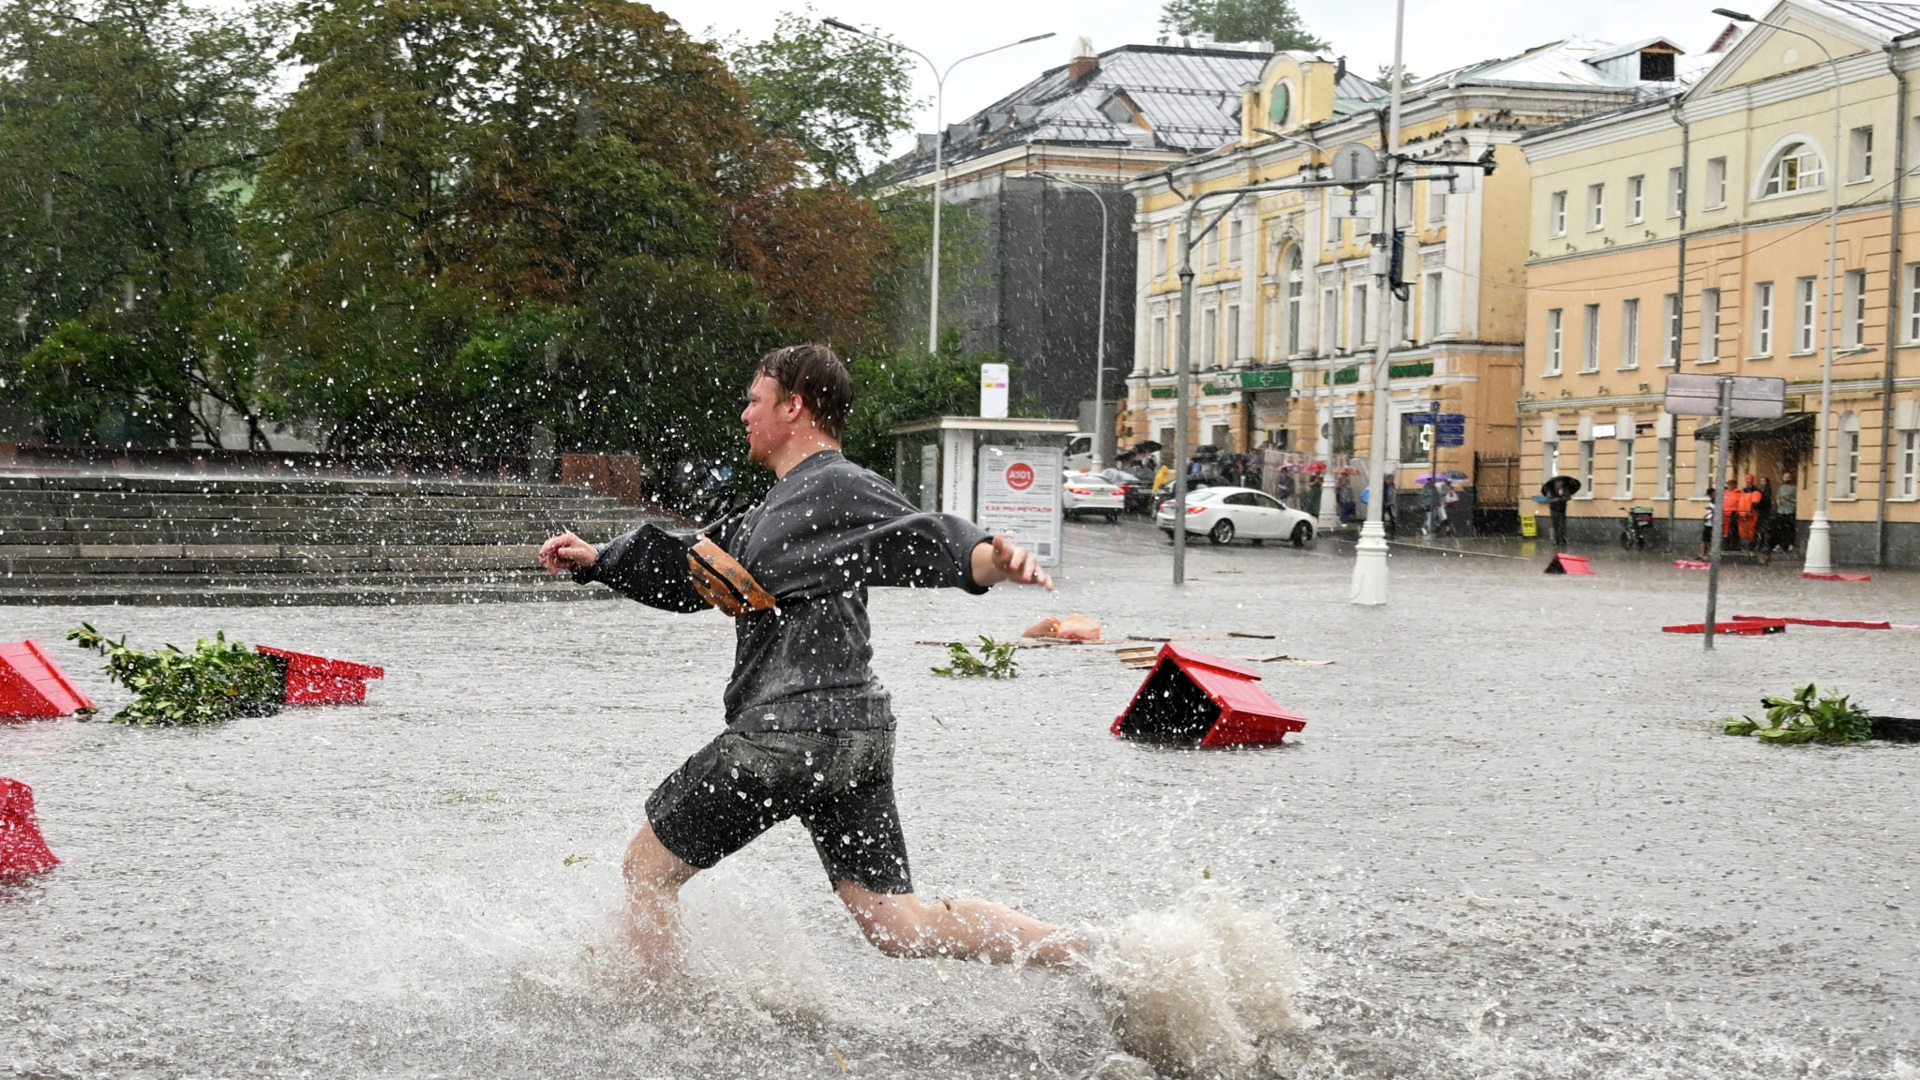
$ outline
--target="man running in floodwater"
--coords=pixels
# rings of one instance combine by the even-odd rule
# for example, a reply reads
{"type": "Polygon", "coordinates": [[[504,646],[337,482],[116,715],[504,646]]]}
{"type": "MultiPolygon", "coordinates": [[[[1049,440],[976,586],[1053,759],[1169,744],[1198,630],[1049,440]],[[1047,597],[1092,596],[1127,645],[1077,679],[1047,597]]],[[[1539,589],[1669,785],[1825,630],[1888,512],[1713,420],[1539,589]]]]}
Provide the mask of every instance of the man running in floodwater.
{"type": "Polygon", "coordinates": [[[667,777],[646,803],[648,823],[631,843],[625,861],[632,942],[641,959],[657,967],[673,964],[679,887],[785,818],[798,816],[808,829],[834,888],[868,940],[889,956],[973,958],[1063,966],[1074,960],[1070,935],[999,904],[976,899],[924,902],[914,892],[893,789],[894,715],[872,671],[867,589],[876,586],[959,587],[976,594],[1001,581],[1053,586],[1030,552],[955,516],[921,512],[884,480],[840,455],[840,436],[853,399],[844,363],[823,345],[777,349],[762,360],[742,415],[751,459],[773,470],[778,480],[761,503],[704,529],[709,545],[647,525],[597,549],[570,532],[547,540],[538,555],[542,566],[585,583],[597,581],[648,605],[685,613],[715,605],[736,614],[736,662],[724,696],[728,729],[667,777]]]}

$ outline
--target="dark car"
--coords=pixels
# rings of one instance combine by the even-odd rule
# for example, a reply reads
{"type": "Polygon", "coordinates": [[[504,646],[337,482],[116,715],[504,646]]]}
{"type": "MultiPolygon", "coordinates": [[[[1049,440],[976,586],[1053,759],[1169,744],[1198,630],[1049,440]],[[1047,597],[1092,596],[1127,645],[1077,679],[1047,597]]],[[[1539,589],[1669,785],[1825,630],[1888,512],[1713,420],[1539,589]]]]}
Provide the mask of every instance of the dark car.
{"type": "Polygon", "coordinates": [[[1123,498],[1126,513],[1149,513],[1151,497],[1151,479],[1121,468],[1107,468],[1097,475],[1119,488],[1123,498]]]}

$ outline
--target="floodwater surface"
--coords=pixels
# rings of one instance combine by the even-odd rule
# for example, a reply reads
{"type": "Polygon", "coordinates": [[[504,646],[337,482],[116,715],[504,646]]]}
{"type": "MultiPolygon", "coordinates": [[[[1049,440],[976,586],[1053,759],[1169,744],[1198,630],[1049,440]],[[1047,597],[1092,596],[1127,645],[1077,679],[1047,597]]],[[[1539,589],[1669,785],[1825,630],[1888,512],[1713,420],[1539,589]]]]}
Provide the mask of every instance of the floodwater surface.
{"type": "MultiPolygon", "coordinates": [[[[298,709],[203,729],[157,730],[63,720],[0,725],[0,774],[32,784],[59,869],[0,889],[0,1066],[19,1076],[1063,1077],[1232,1076],[1461,1078],[1918,1077],[1920,1062],[1920,745],[1774,747],[1718,734],[1718,718],[1811,679],[1892,715],[1920,715],[1920,631],[1820,630],[1724,642],[1711,654],[1658,626],[1700,618],[1705,577],[1657,563],[1596,562],[1597,578],[1542,577],[1538,561],[1399,555],[1388,608],[1345,604],[1350,562],[1337,549],[1195,549],[1189,585],[1173,588],[1159,534],[1137,526],[1073,525],[1059,592],[887,592],[873,598],[877,667],[900,717],[897,787],[920,892],[997,899],[1102,940],[1097,973],[1065,974],[880,957],[838,907],[800,826],[787,822],[685,889],[687,976],[651,990],[635,980],[616,947],[621,855],[655,783],[720,729],[719,697],[733,649],[721,615],[675,616],[628,604],[293,609],[0,609],[0,639],[39,638],[108,713],[127,699],[62,633],[82,619],[139,644],[228,636],[388,667],[363,707],[298,709]],[[1279,750],[1198,753],[1130,745],[1106,733],[1142,677],[1096,645],[1021,650],[1017,680],[945,680],[929,673],[944,652],[921,641],[1013,635],[1039,615],[1080,612],[1118,633],[1172,638],[1242,661],[1283,653],[1332,665],[1255,661],[1272,696],[1310,721],[1279,750]]],[[[1920,579],[1895,574],[1867,584],[1809,583],[1778,567],[1728,571],[1721,612],[1920,621],[1920,579]]]]}

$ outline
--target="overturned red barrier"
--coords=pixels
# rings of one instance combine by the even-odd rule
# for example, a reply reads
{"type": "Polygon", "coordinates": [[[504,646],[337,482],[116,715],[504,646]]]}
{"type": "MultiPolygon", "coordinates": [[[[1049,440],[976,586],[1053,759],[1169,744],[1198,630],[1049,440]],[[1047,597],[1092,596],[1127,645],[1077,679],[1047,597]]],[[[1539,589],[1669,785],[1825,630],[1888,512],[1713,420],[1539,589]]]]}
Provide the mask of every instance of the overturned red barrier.
{"type": "Polygon", "coordinates": [[[1735,614],[1732,619],[1739,622],[1756,622],[1779,621],[1787,624],[1819,627],[1879,630],[1891,630],[1894,624],[1884,621],[1848,620],[1784,617],[1777,619],[1756,616],[1735,614]]]}
{"type": "Polygon", "coordinates": [[[384,667],[351,663],[256,644],[255,651],[270,658],[280,671],[284,689],[281,699],[285,704],[322,704],[363,702],[366,696],[366,681],[384,678],[384,667]]]}
{"type": "Polygon", "coordinates": [[[31,788],[16,780],[0,777],[0,880],[46,871],[59,864],[60,860],[51,852],[40,833],[31,788]]]}
{"type": "Polygon", "coordinates": [[[67,716],[83,709],[92,710],[93,704],[69,679],[33,638],[18,642],[0,643],[0,716],[55,717],[67,716]]]}
{"type": "MultiPolygon", "coordinates": [[[[1788,624],[1785,620],[1769,619],[1716,621],[1715,632],[1720,635],[1754,636],[1784,633],[1788,624]]],[[[1705,633],[1705,623],[1662,626],[1662,631],[1667,633],[1700,635],[1705,633]]]]}
{"type": "Polygon", "coordinates": [[[1677,568],[1698,570],[1701,569],[1710,569],[1712,565],[1710,562],[1702,560],[1684,559],[1678,559],[1673,561],[1673,566],[1677,568]]]}
{"type": "Polygon", "coordinates": [[[1863,574],[1819,573],[1803,572],[1803,578],[1807,579],[1829,581],[1864,582],[1872,580],[1872,576],[1863,574]]]}
{"type": "Polygon", "coordinates": [[[1589,558],[1565,553],[1556,553],[1555,557],[1547,565],[1544,574],[1593,575],[1589,558]]]}
{"type": "Polygon", "coordinates": [[[1303,731],[1307,720],[1284,709],[1254,685],[1262,676],[1251,669],[1170,643],[1160,648],[1154,665],[1127,708],[1110,727],[1113,735],[1146,741],[1210,747],[1280,743],[1288,732],[1303,731]]]}

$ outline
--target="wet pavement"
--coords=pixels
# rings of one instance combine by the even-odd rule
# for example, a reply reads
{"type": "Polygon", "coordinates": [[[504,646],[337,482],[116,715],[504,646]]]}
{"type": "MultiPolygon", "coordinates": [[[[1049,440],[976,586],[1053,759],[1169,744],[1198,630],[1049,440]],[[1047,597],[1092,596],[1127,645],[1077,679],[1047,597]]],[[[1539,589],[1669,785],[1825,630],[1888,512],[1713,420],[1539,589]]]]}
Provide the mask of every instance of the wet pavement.
{"type": "MultiPolygon", "coordinates": [[[[1596,548],[1596,577],[1543,576],[1544,552],[1394,550],[1390,606],[1348,606],[1349,546],[1192,548],[1187,586],[1172,587],[1159,533],[1135,523],[1069,525],[1059,590],[876,594],[876,668],[896,697],[900,802],[921,892],[998,898],[1047,919],[1100,925],[1177,906],[1200,883],[1277,922],[1297,957],[1295,1006],[1318,1022],[1239,1073],[1322,1077],[1906,1077],[1920,1076],[1920,746],[1774,747],[1718,734],[1718,719],[1807,681],[1841,689],[1880,714],[1920,716],[1920,630],[1817,630],[1721,641],[1714,651],[1658,627],[1702,618],[1706,574],[1596,548]],[[1018,680],[956,682],[932,676],[937,640],[1014,635],[1040,614],[1076,611],[1120,634],[1176,638],[1263,670],[1267,691],[1310,723],[1279,750],[1204,753],[1142,748],[1106,730],[1141,678],[1099,645],[1021,650],[1018,680]],[[1281,653],[1333,665],[1257,661],[1281,653]]],[[[47,839],[66,864],[34,882],[0,887],[0,1067],[22,1076],[1129,1076],[1095,982],[1086,977],[883,959],[866,946],[829,893],[804,832],[789,822],[687,888],[691,981],[671,993],[635,994],[610,963],[620,855],[654,783],[716,731],[732,636],[719,615],[673,616],[626,603],[360,609],[4,608],[0,639],[36,636],[108,710],[125,699],[61,634],[82,619],[141,644],[213,634],[388,666],[365,707],[303,710],[184,732],[54,720],[0,726],[0,772],[34,786],[47,839]]],[[[1724,571],[1721,613],[1920,621],[1920,574],[1876,572],[1872,583],[1809,582],[1779,564],[1724,571]]]]}

